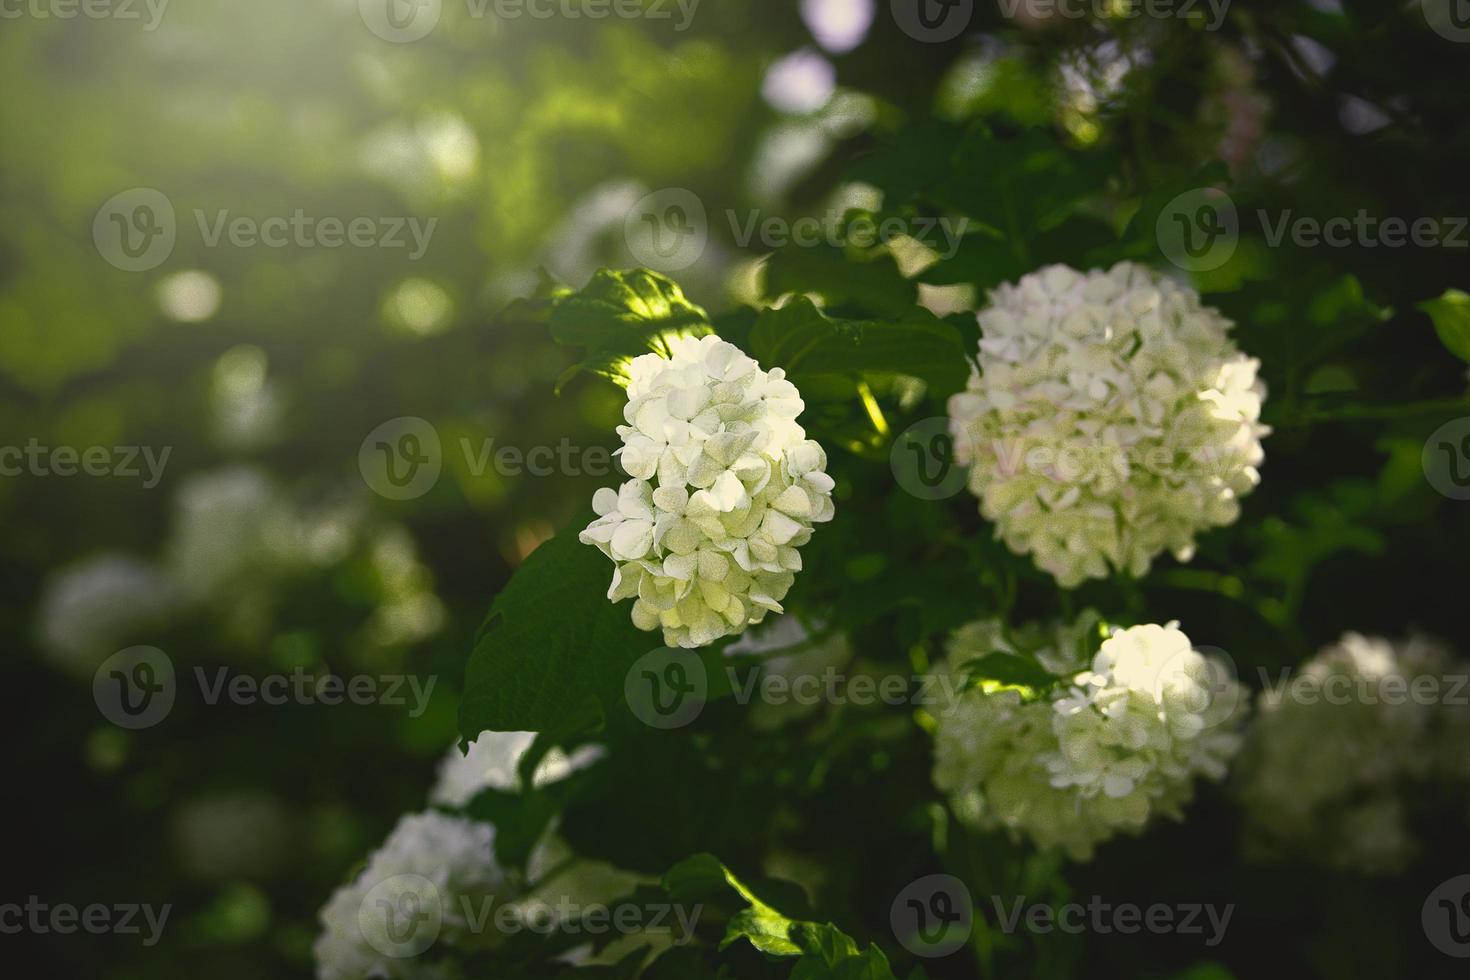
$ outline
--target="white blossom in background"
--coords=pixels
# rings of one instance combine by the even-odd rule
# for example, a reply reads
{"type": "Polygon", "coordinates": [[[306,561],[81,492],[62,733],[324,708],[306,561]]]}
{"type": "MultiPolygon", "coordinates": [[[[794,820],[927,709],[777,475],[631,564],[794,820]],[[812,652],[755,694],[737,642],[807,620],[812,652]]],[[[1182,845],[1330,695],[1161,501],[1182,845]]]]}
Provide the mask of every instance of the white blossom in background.
{"type": "Polygon", "coordinates": [[[1414,857],[1419,848],[1409,825],[1412,808],[1429,784],[1470,789],[1467,747],[1470,743],[1470,711],[1453,703],[1467,671],[1440,644],[1418,636],[1398,645],[1382,638],[1349,633],[1302,666],[1292,678],[1263,691],[1234,780],[1246,815],[1248,848],[1261,857],[1300,856],[1335,869],[1371,875],[1397,873],[1414,857]]]}
{"type": "Polygon", "coordinates": [[[669,360],[652,353],[632,360],[620,458],[631,478],[616,491],[603,487],[592,499],[598,518],[579,534],[581,542],[594,545],[616,563],[609,600],[633,599],[632,620],[641,630],[661,629],[667,645],[695,648],[741,632],[771,612],[783,612],[781,602],[802,566],[799,548],[810,539],[814,525],[833,518],[832,479],[826,473],[826,454],[795,421],[805,405],[780,368],[766,371],[731,344],[710,336],[671,340],[669,360]]]}
{"type": "Polygon", "coordinates": [[[507,877],[494,859],[495,828],[487,824],[431,811],[403,817],[382,846],[355,879],[334,894],[320,914],[324,930],[314,946],[320,980],[364,980],[371,977],[398,980],[435,980],[455,974],[436,965],[437,953],[471,938],[472,926],[465,913],[493,896],[502,897],[507,877]]]}
{"type": "Polygon", "coordinates": [[[1265,426],[1258,423],[1266,388],[1256,377],[1259,362],[1240,353],[1228,335],[1232,322],[1202,303],[1195,291],[1130,262],[1084,273],[1056,264],[992,291],[989,306],[980,313],[979,373],[948,403],[958,462],[970,468],[970,489],[979,497],[981,511],[1014,553],[1027,554],[1065,588],[1118,571],[1140,578],[1166,548],[1183,562],[1192,558],[1196,533],[1237,520],[1241,498],[1258,484],[1265,426]]]}
{"type": "MultiPolygon", "coordinates": [[[[1018,690],[969,688],[949,715],[937,718],[934,781],[949,797],[960,821],[979,828],[1003,827],[1043,848],[1058,848],[1075,860],[1090,860],[1096,846],[1121,832],[1139,833],[1154,816],[1182,819],[1182,806],[1192,798],[1195,778],[1221,779],[1241,740],[1234,730],[1243,693],[1224,664],[1195,651],[1176,623],[1115,630],[1093,656],[1090,669],[1072,674],[1044,696],[1026,702],[1018,690]]],[[[996,622],[969,625],[952,636],[946,670],[959,673],[965,663],[996,651],[1013,652],[996,622]]],[[[1073,639],[1031,653],[1051,671],[1073,660],[1082,630],[1064,628],[1055,635],[1073,639]]]]}
{"type": "MultiPolygon", "coordinates": [[[[444,955],[497,946],[504,937],[495,917],[513,908],[513,922],[552,922],[597,906],[607,906],[650,879],[575,854],[553,821],[526,857],[524,869],[503,870],[494,858],[495,828],[488,823],[435,810],[405,817],[359,875],[335,893],[320,915],[324,928],[315,946],[321,980],[457,980],[462,975],[444,955]],[[388,915],[396,909],[399,914],[390,931],[388,915]]],[[[454,747],[442,763],[430,800],[437,806],[460,809],[487,787],[523,793],[517,774],[521,759],[534,741],[534,732],[485,733],[474,741],[467,756],[454,747]]],[[[563,778],[600,757],[601,747],[589,745],[568,755],[554,750],[537,769],[537,787],[563,778]]],[[[595,956],[589,946],[570,949],[565,958],[570,962],[602,963],[608,951],[595,956]]]]}
{"type": "Polygon", "coordinates": [[[130,642],[143,639],[145,630],[163,620],[181,604],[179,591],[163,571],[142,560],[123,554],[102,554],[68,567],[46,584],[39,599],[36,630],[42,649],[67,669],[81,675],[90,675],[107,657],[130,642]]]}
{"type": "Polygon", "coordinates": [[[863,42],[876,18],[875,0],[802,0],[800,10],[802,19],[815,40],[826,50],[835,54],[841,54],[852,50],[863,42]]]}
{"type": "MultiPolygon", "coordinates": [[[[430,795],[431,803],[453,807],[465,807],[481,790],[492,788],[507,792],[517,792],[523,787],[517,770],[521,759],[535,740],[535,732],[487,732],[482,733],[463,754],[457,746],[451,748],[439,766],[437,781],[430,795]]],[[[578,749],[569,756],[559,748],[551,748],[538,765],[532,781],[538,788],[561,780],[601,758],[605,753],[601,746],[589,745],[578,749]]]]}

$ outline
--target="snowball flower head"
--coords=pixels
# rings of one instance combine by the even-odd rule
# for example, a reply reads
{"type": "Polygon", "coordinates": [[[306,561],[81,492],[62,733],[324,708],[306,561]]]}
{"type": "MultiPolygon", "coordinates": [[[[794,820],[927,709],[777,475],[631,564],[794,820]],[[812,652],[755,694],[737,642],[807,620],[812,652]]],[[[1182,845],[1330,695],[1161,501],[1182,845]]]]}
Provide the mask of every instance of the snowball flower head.
{"type": "Polygon", "coordinates": [[[1457,705],[1466,672],[1439,643],[1420,637],[1399,643],[1349,632],[1301,667],[1294,678],[1264,691],[1236,775],[1237,791],[1245,810],[1250,850],[1262,857],[1301,856],[1335,869],[1370,875],[1397,873],[1419,850],[1411,828],[1414,804],[1432,795],[1424,790],[1431,785],[1464,792],[1470,785],[1465,745],[1470,744],[1470,715],[1457,705]]]}
{"type": "Polygon", "coordinates": [[[597,518],[580,535],[581,542],[594,545],[616,563],[609,600],[633,598],[632,621],[642,630],[662,629],[665,644],[693,649],[741,632],[773,611],[783,612],[781,602],[802,566],[799,548],[810,539],[814,524],[833,518],[832,480],[826,473],[826,455],[795,420],[805,405],[781,369],[762,370],[756,361],[715,336],[670,340],[668,359],[653,353],[633,359],[619,456],[630,479],[618,489],[602,488],[592,499],[597,518]]]}
{"type": "Polygon", "coordinates": [[[405,816],[356,879],[336,892],[320,914],[324,930],[314,946],[320,980],[361,980],[365,978],[418,979],[453,976],[447,968],[436,965],[433,950],[438,943],[460,944],[474,931],[464,912],[497,893],[507,880],[493,854],[495,831],[490,825],[433,811],[405,816]]]}
{"type": "Polygon", "coordinates": [[[965,391],[950,398],[949,411],[958,462],[970,468],[970,489],[979,497],[981,510],[1013,552],[1029,555],[1065,588],[1118,571],[1141,577],[1165,548],[1183,562],[1192,557],[1197,532],[1236,521],[1240,498],[1257,486],[1267,428],[1258,423],[1266,388],[1257,378],[1259,362],[1240,353],[1228,335],[1232,322],[1202,303],[1196,291],[1126,261],[1106,270],[1079,271],[1053,265],[994,290],[981,314],[978,365],[965,391]]]}
{"type": "MultiPolygon", "coordinates": [[[[1137,833],[1156,815],[1179,819],[1197,776],[1220,780],[1241,739],[1233,732],[1244,697],[1225,664],[1195,651],[1175,622],[1114,631],[1093,656],[1089,669],[1059,677],[1056,686],[1030,701],[1015,689],[968,688],[953,711],[937,721],[934,778],[937,787],[948,794],[959,818],[974,827],[1003,827],[1043,848],[1058,848],[1076,860],[1089,860],[1098,844],[1122,831],[1137,833]]],[[[948,670],[961,671],[965,663],[996,651],[1015,652],[997,622],[981,622],[962,629],[951,639],[948,670]]],[[[1024,651],[1054,673],[1075,655],[1077,629],[1060,629],[1054,645],[1024,651]]]]}

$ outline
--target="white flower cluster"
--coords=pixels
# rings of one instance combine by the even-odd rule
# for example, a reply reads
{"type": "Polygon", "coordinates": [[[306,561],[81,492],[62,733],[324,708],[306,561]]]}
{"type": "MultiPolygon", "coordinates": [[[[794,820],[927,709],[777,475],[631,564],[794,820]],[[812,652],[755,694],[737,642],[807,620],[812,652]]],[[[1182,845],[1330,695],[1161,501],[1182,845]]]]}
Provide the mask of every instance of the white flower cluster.
{"type": "Polygon", "coordinates": [[[1249,848],[1261,857],[1303,856],[1325,866],[1365,874],[1390,874],[1404,868],[1419,848],[1410,827],[1413,807],[1426,785],[1470,787],[1470,712],[1452,703],[1463,697],[1464,665],[1455,665],[1446,649],[1420,636],[1398,645],[1384,639],[1348,633],[1304,665],[1290,681],[1264,691],[1236,773],[1237,790],[1246,814],[1249,848]]]}
{"type": "Polygon", "coordinates": [[[802,566],[799,548],[809,540],[814,524],[833,518],[832,480],[825,472],[826,455],[795,420],[805,405],[781,369],[762,370],[756,361],[715,336],[671,340],[669,360],[652,353],[632,360],[620,454],[623,467],[632,478],[615,491],[604,487],[592,499],[598,518],[580,534],[580,541],[596,546],[617,564],[608,596],[613,602],[633,596],[632,621],[642,630],[662,629],[666,645],[695,648],[741,632],[773,611],[782,612],[781,602],[802,566]]]}
{"type": "MultiPolygon", "coordinates": [[[[460,815],[431,811],[405,816],[356,878],[335,893],[320,914],[324,929],[315,946],[319,978],[332,980],[461,980],[459,971],[444,953],[494,947],[502,936],[487,911],[513,907],[522,920],[534,914],[544,920],[553,908],[605,906],[646,880],[602,862],[577,857],[552,825],[530,851],[523,870],[506,872],[494,858],[495,826],[460,815]]],[[[456,746],[444,757],[430,800],[438,806],[460,809],[487,787],[515,793],[524,789],[517,772],[536,735],[528,732],[484,732],[462,754],[456,746]]],[[[547,754],[533,777],[537,788],[564,778],[600,758],[602,748],[593,744],[567,754],[556,749],[547,754]]]]}
{"type": "MultiPolygon", "coordinates": [[[[1178,819],[1192,794],[1195,776],[1221,779],[1241,740],[1233,731],[1243,693],[1224,665],[1193,650],[1187,636],[1173,623],[1118,630],[1102,643],[1089,669],[1073,674],[1043,697],[1027,701],[1015,689],[968,689],[953,712],[937,721],[935,785],[949,795],[960,820],[981,828],[1004,827],[1044,848],[1059,848],[1076,860],[1089,860],[1096,845],[1123,831],[1138,833],[1156,814],[1178,819]]],[[[996,651],[1013,652],[1001,639],[999,623],[978,623],[957,632],[950,642],[948,670],[961,671],[967,662],[996,651]]],[[[1049,669],[1068,662],[1076,651],[1052,647],[1031,653],[1049,669]]],[[[1077,636],[1077,630],[1063,630],[1058,637],[1077,636]]]]}
{"type": "Polygon", "coordinates": [[[1191,290],[1136,264],[1120,263],[1108,271],[1078,272],[1061,265],[1047,267],[991,292],[989,307],[980,313],[979,373],[948,403],[957,460],[970,468],[970,488],[980,499],[981,510],[1013,552],[1026,554],[1067,588],[1116,570],[1142,577],[1158,554],[1169,548],[1182,562],[1192,556],[1196,532],[1237,520],[1240,499],[1258,484],[1265,427],[1258,422],[1266,389],[1256,376],[1259,362],[1241,354],[1227,334],[1232,324],[1191,290]]]}
{"type": "Polygon", "coordinates": [[[37,633],[41,644],[63,667],[80,675],[92,674],[108,655],[134,640],[143,641],[151,628],[163,622],[182,604],[181,592],[165,571],[145,561],[123,554],[108,552],[70,566],[47,581],[38,602],[37,633]]]}
{"type": "Polygon", "coordinates": [[[423,955],[436,941],[453,945],[472,930],[465,911],[477,901],[496,895],[507,879],[493,856],[495,829],[487,824],[432,811],[403,817],[384,844],[355,879],[335,893],[320,914],[324,930],[314,946],[320,980],[365,980],[372,977],[393,980],[437,980],[454,975],[449,968],[435,965],[433,955],[423,955]]]}
{"type": "MultiPolygon", "coordinates": [[[[523,788],[518,769],[522,758],[535,741],[536,732],[496,732],[488,731],[483,733],[462,753],[457,746],[450,749],[440,764],[437,781],[430,795],[431,803],[452,807],[465,807],[482,790],[492,788],[507,792],[517,792],[523,788]]],[[[595,762],[605,754],[601,746],[587,745],[569,755],[556,747],[549,750],[537,767],[532,779],[536,789],[557,782],[595,762]]]]}

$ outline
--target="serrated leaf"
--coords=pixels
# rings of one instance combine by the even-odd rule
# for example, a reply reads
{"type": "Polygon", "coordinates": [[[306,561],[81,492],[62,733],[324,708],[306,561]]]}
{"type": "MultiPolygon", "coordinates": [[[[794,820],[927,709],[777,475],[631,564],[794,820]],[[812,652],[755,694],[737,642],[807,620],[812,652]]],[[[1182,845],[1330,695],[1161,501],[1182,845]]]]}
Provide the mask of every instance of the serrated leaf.
{"type": "Polygon", "coordinates": [[[626,606],[615,605],[605,598],[614,567],[599,551],[578,541],[576,529],[593,520],[589,512],[532,553],[497,597],[479,633],[466,669],[465,688],[460,709],[460,733],[472,740],[483,731],[575,731],[621,698],[625,674],[637,657],[659,645],[658,640],[633,626],[626,606]]]}
{"type": "Polygon", "coordinates": [[[585,359],[563,374],[558,383],[558,390],[576,374],[586,370],[625,386],[627,362],[633,357],[651,352],[666,353],[669,339],[681,336],[701,336],[713,332],[707,313],[685,297],[679,286],[670,279],[644,268],[624,271],[599,270],[585,288],[576,292],[566,291],[546,301],[550,308],[545,317],[555,341],[566,346],[586,348],[585,359]]]}
{"type": "Polygon", "coordinates": [[[584,290],[560,296],[549,320],[553,336],[560,343],[599,349],[627,346],[654,349],[656,340],[671,333],[678,336],[691,328],[703,333],[708,333],[709,318],[703,309],[689,301],[675,282],[657,273],[644,269],[622,271],[598,270],[584,290]]]}
{"type": "Polygon", "coordinates": [[[895,980],[885,955],[878,947],[871,945],[861,951],[853,940],[829,924],[797,923],[791,930],[792,937],[804,954],[793,969],[789,980],[895,980]]]}
{"type": "Polygon", "coordinates": [[[725,936],[718,947],[722,950],[741,939],[747,939],[756,949],[773,956],[800,956],[790,975],[793,980],[895,980],[885,956],[875,945],[861,950],[854,941],[831,924],[794,920],[762,901],[713,855],[700,854],[679,863],[664,876],[663,885],[676,902],[694,897],[706,897],[721,890],[732,891],[748,905],[729,919],[725,936]]]}
{"type": "Polygon", "coordinates": [[[670,869],[663,879],[664,887],[676,901],[686,901],[692,897],[707,897],[729,889],[749,905],[731,918],[718,948],[724,949],[743,937],[758,949],[769,954],[782,956],[797,955],[802,951],[787,935],[793,921],[763,902],[713,855],[701,853],[681,862],[670,869]]]}
{"type": "Polygon", "coordinates": [[[1461,290],[1451,289],[1438,298],[1421,303],[1418,308],[1430,316],[1440,340],[1449,351],[1462,360],[1470,362],[1470,296],[1461,290]]]}

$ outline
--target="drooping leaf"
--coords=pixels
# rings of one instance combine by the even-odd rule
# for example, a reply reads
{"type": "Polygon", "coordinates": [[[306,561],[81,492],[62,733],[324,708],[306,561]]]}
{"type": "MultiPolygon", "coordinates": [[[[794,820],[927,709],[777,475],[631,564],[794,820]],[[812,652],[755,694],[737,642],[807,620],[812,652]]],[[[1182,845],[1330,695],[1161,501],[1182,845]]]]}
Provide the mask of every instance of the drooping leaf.
{"type": "Polygon", "coordinates": [[[969,372],[963,341],[957,329],[922,308],[913,308],[905,317],[894,320],[848,320],[828,318],[803,296],[778,309],[766,310],[759,316],[751,332],[751,353],[765,368],[782,367],[799,383],[802,377],[875,373],[903,374],[920,378],[942,395],[963,389],[969,372]]]}
{"type": "Polygon", "coordinates": [[[584,725],[621,697],[625,673],[639,656],[659,645],[658,639],[632,625],[627,607],[610,603],[605,596],[613,571],[612,565],[596,548],[578,542],[576,529],[591,521],[590,512],[534,551],[496,599],[478,636],[466,670],[465,687],[460,709],[460,731],[469,740],[483,731],[571,731],[584,725]]]}
{"type": "Polygon", "coordinates": [[[561,293],[550,298],[546,320],[555,339],[561,344],[586,350],[585,359],[565,373],[558,383],[558,389],[577,373],[587,371],[626,386],[626,363],[633,357],[651,352],[666,353],[669,339],[681,336],[701,336],[712,332],[709,318],[703,309],[689,301],[675,282],[646,268],[624,271],[600,270],[582,291],[561,293]]]}
{"type": "Polygon", "coordinates": [[[777,957],[799,957],[790,975],[793,980],[896,980],[883,953],[873,945],[861,950],[856,942],[829,923],[819,923],[792,919],[761,899],[713,855],[700,854],[679,863],[664,876],[663,886],[677,902],[730,892],[747,906],[731,916],[719,948],[723,950],[743,939],[762,952],[777,957]]]}
{"type": "Polygon", "coordinates": [[[1464,361],[1470,362],[1470,295],[1458,289],[1450,289],[1438,298],[1421,303],[1418,308],[1430,315],[1440,340],[1449,351],[1464,361]]]}

